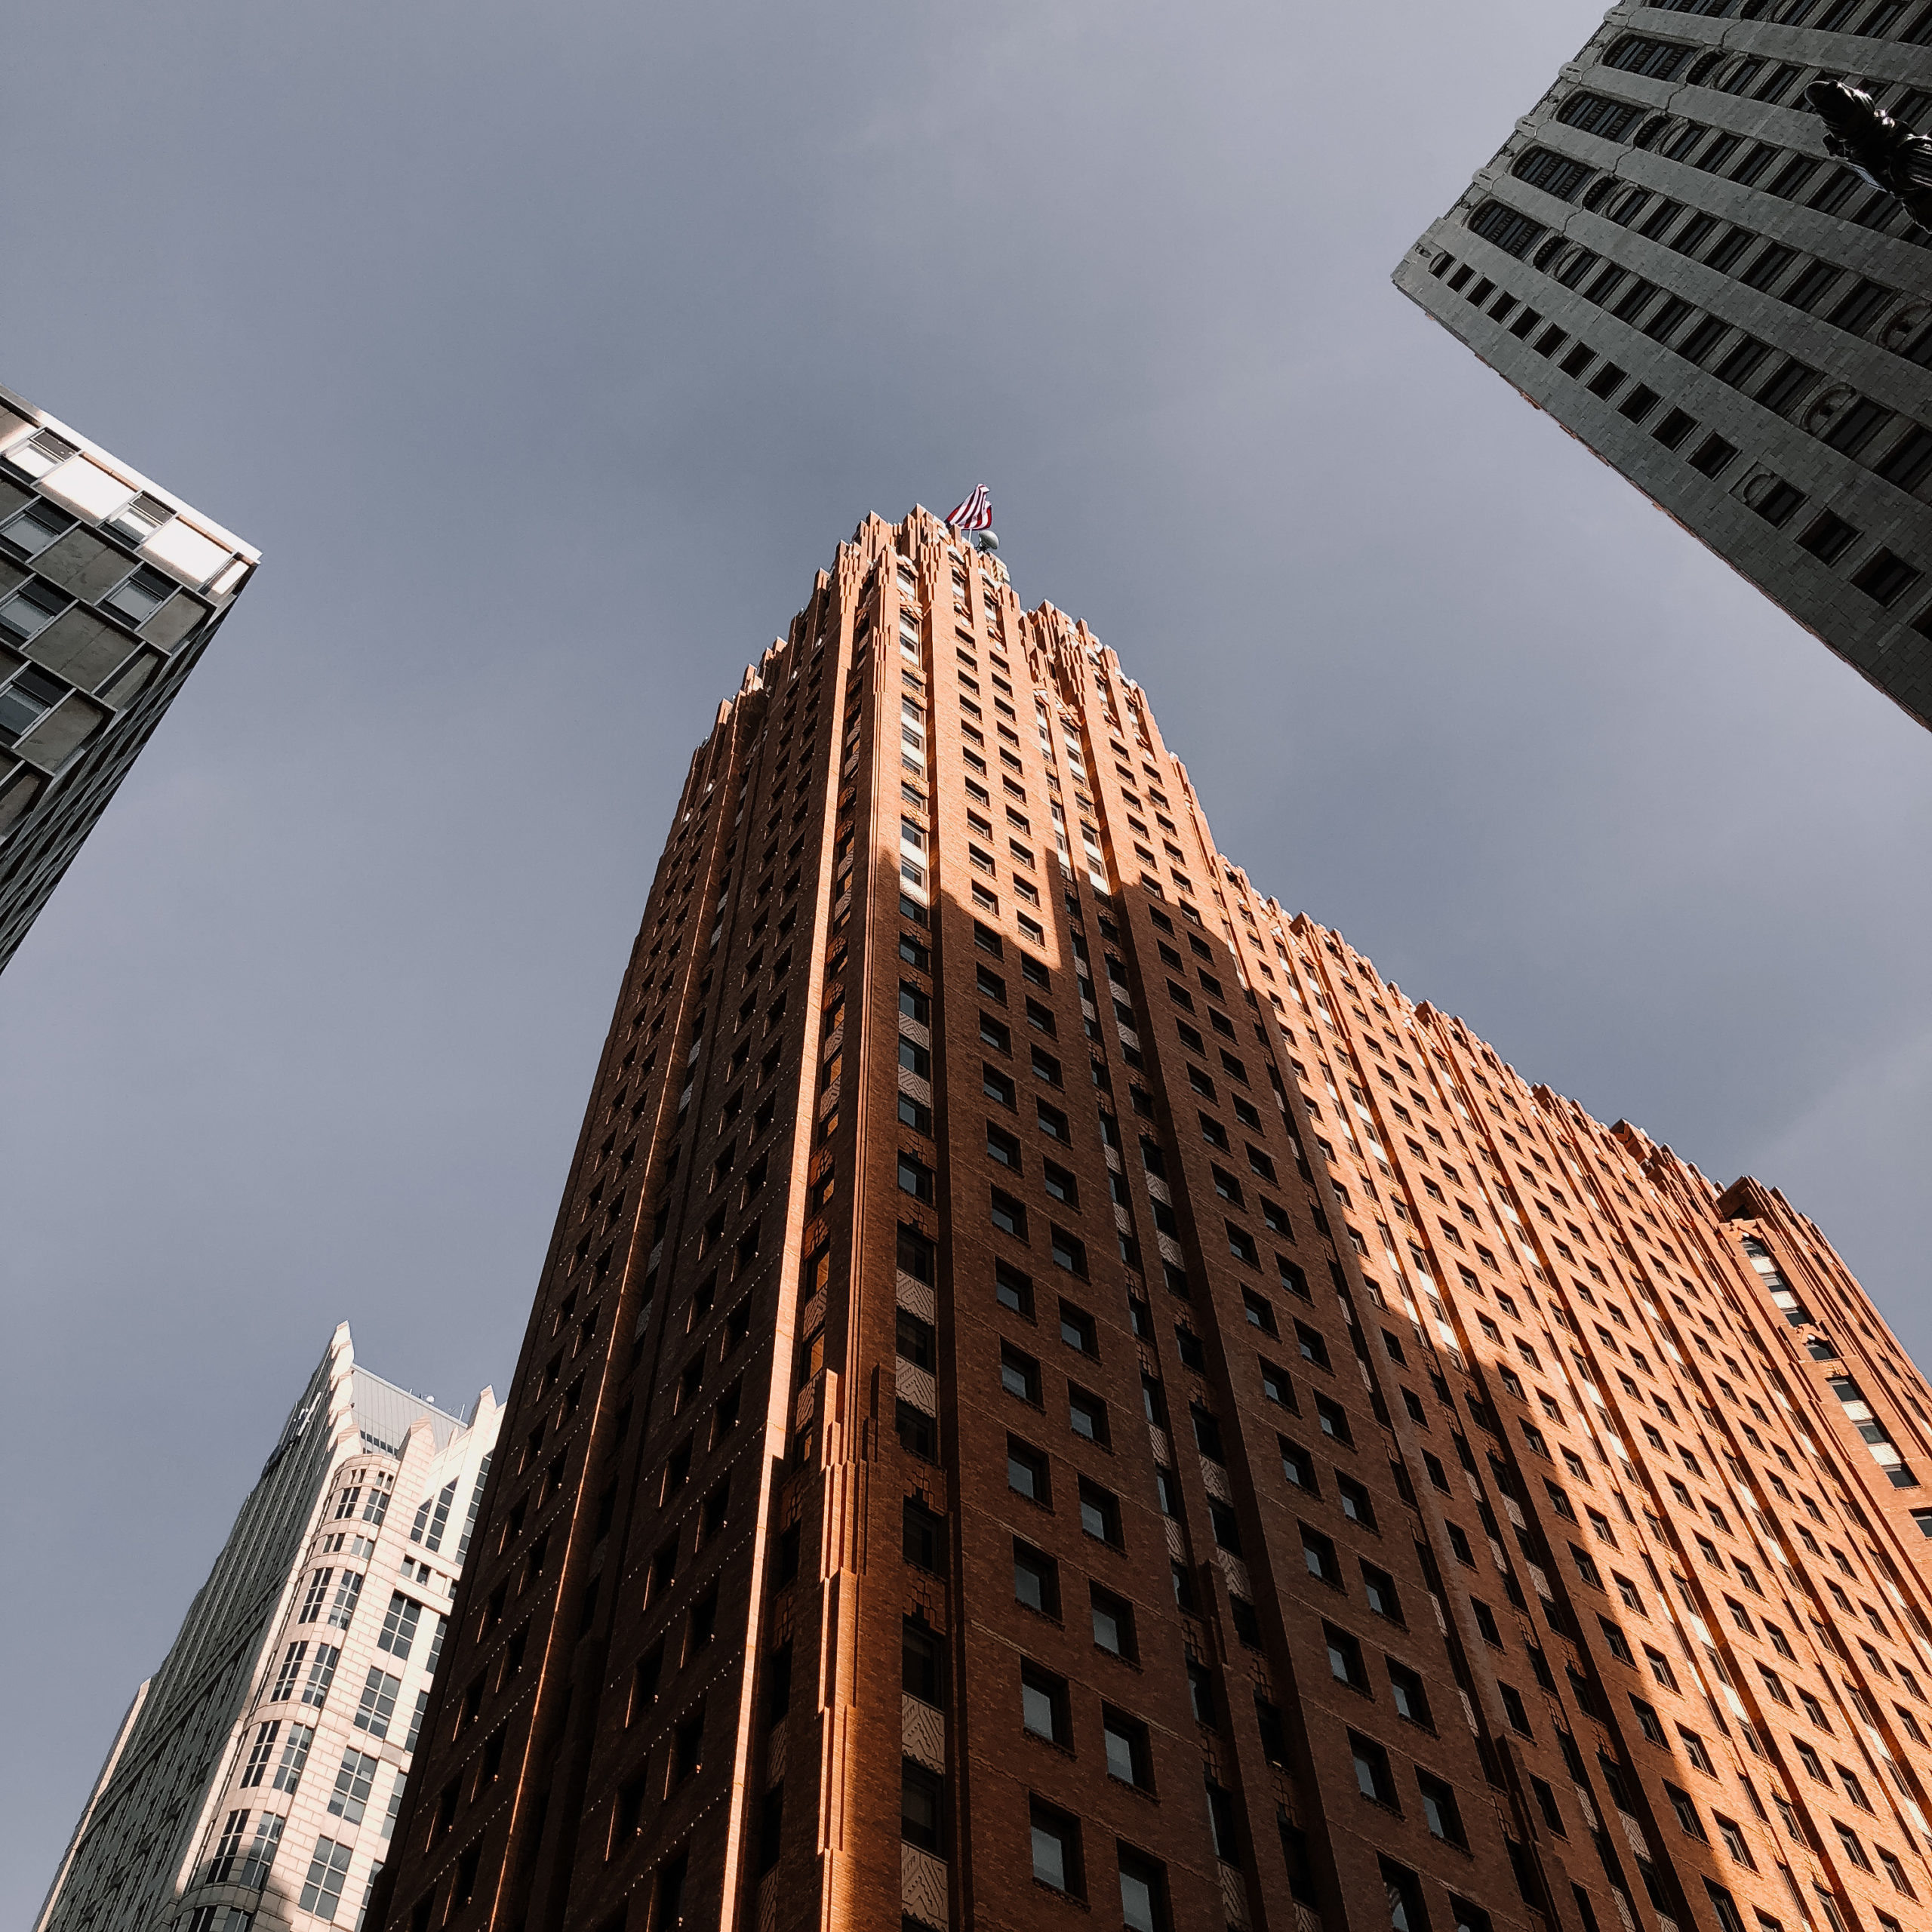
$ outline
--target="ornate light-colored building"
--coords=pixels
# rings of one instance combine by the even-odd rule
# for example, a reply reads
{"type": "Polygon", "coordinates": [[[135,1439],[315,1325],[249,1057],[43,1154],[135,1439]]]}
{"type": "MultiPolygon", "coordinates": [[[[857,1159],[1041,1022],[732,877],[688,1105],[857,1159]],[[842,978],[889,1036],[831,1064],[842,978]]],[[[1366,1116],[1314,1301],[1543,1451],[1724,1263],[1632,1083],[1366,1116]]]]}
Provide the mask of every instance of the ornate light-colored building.
{"type": "Polygon", "coordinates": [[[488,1469],[500,1413],[488,1389],[463,1420],[357,1365],[347,1324],[338,1326],[161,1668],[135,1692],[36,1924],[36,1932],[289,1932],[354,1923],[389,1843],[488,1469]]]}
{"type": "Polygon", "coordinates": [[[1826,152],[1824,123],[1804,106],[1804,88],[1822,75],[1857,77],[1904,127],[1932,125],[1932,10],[1921,0],[1672,0],[1666,5],[1619,5],[1447,214],[1432,224],[1395,271],[1396,285],[1515,386],[1922,723],[1932,724],[1932,242],[1887,194],[1826,152]]]}
{"type": "Polygon", "coordinates": [[[3,969],[251,574],[260,553],[86,438],[7,390],[0,388],[0,969],[3,969]]]}

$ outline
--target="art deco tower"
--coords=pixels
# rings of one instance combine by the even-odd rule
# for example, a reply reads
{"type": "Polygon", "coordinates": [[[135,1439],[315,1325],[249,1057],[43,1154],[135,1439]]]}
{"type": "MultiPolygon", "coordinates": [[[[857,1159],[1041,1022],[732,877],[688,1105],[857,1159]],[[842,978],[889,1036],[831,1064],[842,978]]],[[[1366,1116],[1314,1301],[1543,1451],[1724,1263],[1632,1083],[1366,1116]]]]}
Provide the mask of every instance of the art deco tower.
{"type": "Polygon", "coordinates": [[[1921,723],[1932,724],[1932,423],[1925,373],[1932,365],[1931,238],[1894,198],[1826,152],[1826,125],[1806,107],[1805,88],[1821,77],[1856,76],[1909,129],[1932,124],[1932,7],[1924,0],[1623,0],[1395,272],[1396,286],[1921,723]]]}
{"type": "Polygon", "coordinates": [[[1520,1079],[1458,1022],[1407,999],[1339,938],[1261,895],[1215,848],[1191,782],[1113,654],[1050,605],[1023,611],[1001,568],[924,513],[862,525],[697,752],[626,975],[520,1364],[375,1926],[659,1932],[672,1926],[1493,1932],[1902,1932],[1932,1897],[1921,1772],[1931,1675],[1932,1395],[1815,1228],[1751,1181],[1720,1193],[1672,1153],[1520,1079]]]}
{"type": "Polygon", "coordinates": [[[84,438],[5,389],[0,389],[0,970],[4,968],[246,583],[260,554],[84,438]]]}

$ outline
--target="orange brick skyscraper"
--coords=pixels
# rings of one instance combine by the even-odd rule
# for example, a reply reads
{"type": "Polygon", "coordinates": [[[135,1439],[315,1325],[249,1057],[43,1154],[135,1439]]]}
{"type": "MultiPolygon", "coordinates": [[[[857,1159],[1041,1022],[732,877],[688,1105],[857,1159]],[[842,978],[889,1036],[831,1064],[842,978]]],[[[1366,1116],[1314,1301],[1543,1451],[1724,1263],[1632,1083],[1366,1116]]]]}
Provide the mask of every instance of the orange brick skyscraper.
{"type": "Polygon", "coordinates": [[[1929,1923],[1925,1733],[1932,1724],[1932,1395],[1817,1229],[1752,1180],[1720,1192],[1673,1153],[1519,1078],[1454,1019],[1407,999],[1338,937],[1264,897],[1216,851],[1191,783],[1113,654],[1053,607],[1023,612],[1001,570],[921,512],[862,525],[696,754],[626,977],[543,1280],[374,1925],[662,1932],[666,1928],[1104,1927],[1433,1932],[1899,1932],[1929,1923]]]}

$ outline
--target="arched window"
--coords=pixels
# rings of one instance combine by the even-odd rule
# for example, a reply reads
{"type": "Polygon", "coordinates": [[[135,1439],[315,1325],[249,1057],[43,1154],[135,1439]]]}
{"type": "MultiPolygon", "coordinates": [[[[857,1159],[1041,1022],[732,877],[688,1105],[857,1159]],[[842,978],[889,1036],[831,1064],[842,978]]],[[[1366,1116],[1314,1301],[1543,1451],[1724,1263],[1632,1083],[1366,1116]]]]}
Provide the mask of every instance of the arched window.
{"type": "Polygon", "coordinates": [[[1602,259],[1593,251],[1579,247],[1564,258],[1554,272],[1554,278],[1564,286],[1574,288],[1602,259]]]}
{"type": "Polygon", "coordinates": [[[1521,258],[1546,231],[1543,224],[1497,201],[1486,201],[1472,214],[1466,223],[1471,230],[1511,256],[1521,258]]]}
{"type": "Polygon", "coordinates": [[[1517,158],[1511,171],[1516,177],[1560,199],[1571,201],[1595,171],[1587,164],[1540,147],[1534,147],[1517,158]]]}
{"type": "Polygon", "coordinates": [[[1613,69],[1663,81],[1674,79],[1693,51],[1689,47],[1638,35],[1626,35],[1614,42],[1604,63],[1613,69]]]}
{"type": "Polygon", "coordinates": [[[1641,114],[1640,108],[1587,91],[1571,94],[1555,116],[1560,123],[1609,140],[1620,140],[1641,114]]]}

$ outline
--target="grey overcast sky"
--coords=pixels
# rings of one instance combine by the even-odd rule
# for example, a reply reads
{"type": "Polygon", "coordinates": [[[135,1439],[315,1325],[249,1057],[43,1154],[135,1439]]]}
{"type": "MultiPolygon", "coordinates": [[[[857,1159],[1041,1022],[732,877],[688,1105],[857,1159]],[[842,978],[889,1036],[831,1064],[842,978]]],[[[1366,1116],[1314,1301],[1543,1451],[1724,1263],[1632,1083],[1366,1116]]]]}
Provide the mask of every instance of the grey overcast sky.
{"type": "Polygon", "coordinates": [[[1932,740],[1394,293],[1389,270],[1595,27],[1591,0],[1491,0],[1487,5],[713,4],[63,0],[11,17],[0,87],[5,381],[262,546],[265,565],[0,984],[0,1235],[11,1389],[0,1651],[0,1923],[28,1924],[126,1698],[159,1658],[303,1377],[343,1317],[371,1367],[455,1406],[509,1375],[627,948],[692,744],[857,521],[989,487],[1018,591],[1084,616],[1145,684],[1229,852],[1287,903],[1341,928],[1407,991],[1462,1014],[1521,1070],[1672,1144],[1721,1181],[1754,1172],[1818,1218],[1923,1361],[1932,1351],[1922,1226],[1932,1091],[1932,740]]]}

